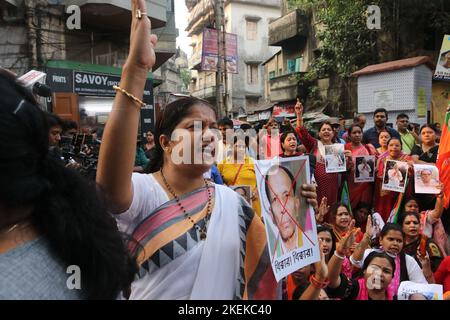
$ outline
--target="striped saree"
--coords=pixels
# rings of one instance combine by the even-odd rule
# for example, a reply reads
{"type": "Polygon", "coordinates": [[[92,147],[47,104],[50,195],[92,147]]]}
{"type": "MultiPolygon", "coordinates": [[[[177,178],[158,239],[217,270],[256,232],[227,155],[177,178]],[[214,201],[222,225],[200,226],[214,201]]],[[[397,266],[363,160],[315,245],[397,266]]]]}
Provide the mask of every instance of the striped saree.
{"type": "Polygon", "coordinates": [[[205,240],[200,240],[199,233],[173,199],[161,205],[143,220],[135,229],[132,235],[136,242],[129,242],[128,248],[137,258],[140,269],[139,278],[132,285],[131,299],[276,299],[281,297],[281,291],[276,282],[271,268],[264,226],[260,219],[242,198],[232,190],[223,186],[215,185],[213,210],[209,221],[205,220],[208,197],[205,188],[198,189],[179,198],[188,215],[202,228],[207,223],[207,236],[205,240]]]}

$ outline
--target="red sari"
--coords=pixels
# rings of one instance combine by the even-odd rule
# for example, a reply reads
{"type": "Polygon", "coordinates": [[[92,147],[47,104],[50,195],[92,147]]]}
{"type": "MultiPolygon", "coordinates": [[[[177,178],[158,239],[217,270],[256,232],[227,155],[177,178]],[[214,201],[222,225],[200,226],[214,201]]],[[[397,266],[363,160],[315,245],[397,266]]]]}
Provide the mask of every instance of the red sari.
{"type": "MultiPolygon", "coordinates": [[[[379,157],[377,165],[377,171],[375,188],[374,203],[374,210],[379,213],[385,222],[387,222],[391,212],[394,207],[399,195],[398,192],[382,190],[382,184],[386,160],[404,161],[404,162],[412,160],[411,156],[401,152],[400,156],[396,159],[391,158],[388,152],[385,152],[379,157]]],[[[413,178],[408,171],[408,182],[407,186],[405,190],[405,196],[407,197],[412,195],[414,181],[409,181],[413,178]]]]}
{"type": "Polygon", "coordinates": [[[308,131],[304,127],[298,128],[297,126],[296,131],[299,137],[306,149],[308,153],[309,153],[316,157],[316,164],[315,168],[314,175],[317,185],[317,200],[320,205],[323,196],[327,198],[329,204],[333,204],[337,202],[338,197],[339,181],[339,173],[326,173],[325,163],[324,159],[320,153],[318,147],[318,141],[310,135],[308,131]]]}
{"type": "Polygon", "coordinates": [[[356,208],[359,203],[365,203],[372,206],[373,200],[373,188],[374,184],[373,182],[355,183],[354,178],[355,174],[356,156],[370,156],[368,155],[376,156],[377,154],[376,149],[370,144],[366,145],[362,144],[358,147],[355,148],[350,142],[345,145],[345,150],[348,150],[352,152],[352,157],[353,165],[349,174],[347,174],[347,181],[349,192],[351,205],[352,209],[356,208]]]}

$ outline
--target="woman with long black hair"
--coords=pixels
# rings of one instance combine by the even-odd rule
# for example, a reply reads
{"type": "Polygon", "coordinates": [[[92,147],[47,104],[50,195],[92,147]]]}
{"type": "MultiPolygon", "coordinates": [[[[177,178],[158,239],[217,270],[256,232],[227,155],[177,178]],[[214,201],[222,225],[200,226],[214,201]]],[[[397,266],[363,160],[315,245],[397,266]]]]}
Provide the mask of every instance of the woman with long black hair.
{"type": "Polygon", "coordinates": [[[94,184],[90,185],[77,172],[66,168],[49,155],[49,126],[44,112],[40,110],[32,95],[9,73],[0,69],[0,256],[0,299],[116,299],[123,290],[127,290],[137,270],[135,263],[128,254],[114,220],[105,210],[97,198],[94,184]]]}

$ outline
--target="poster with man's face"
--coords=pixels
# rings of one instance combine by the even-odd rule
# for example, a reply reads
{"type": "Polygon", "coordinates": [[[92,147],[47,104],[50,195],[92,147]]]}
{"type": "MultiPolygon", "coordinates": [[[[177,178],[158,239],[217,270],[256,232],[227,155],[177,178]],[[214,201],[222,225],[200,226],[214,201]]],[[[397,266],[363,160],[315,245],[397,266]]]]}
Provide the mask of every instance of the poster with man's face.
{"type": "Polygon", "coordinates": [[[450,81],[450,35],[446,34],[443,38],[442,44],[438,59],[436,66],[435,73],[433,77],[434,79],[439,80],[450,81]]]}
{"type": "Polygon", "coordinates": [[[320,255],[315,220],[314,211],[301,194],[302,184],[309,183],[309,158],[305,156],[298,157],[255,161],[255,167],[258,190],[260,197],[262,217],[265,224],[271,262],[273,271],[277,281],[305,266],[320,260],[320,255]]]}
{"type": "Polygon", "coordinates": [[[374,180],[375,156],[356,156],[355,159],[355,166],[354,175],[355,173],[354,179],[355,183],[372,182],[374,182],[374,180]]]}
{"type": "Polygon", "coordinates": [[[332,145],[325,145],[325,155],[326,169],[326,173],[346,172],[346,161],[344,151],[344,144],[334,144],[332,145]]]}
{"type": "Polygon", "coordinates": [[[407,176],[408,170],[408,163],[406,162],[391,160],[387,160],[385,166],[385,170],[383,178],[382,190],[393,191],[397,192],[404,193],[406,188],[408,175],[407,176]]]}
{"type": "Polygon", "coordinates": [[[440,194],[440,189],[438,188],[439,184],[439,172],[437,167],[433,165],[415,164],[414,167],[415,189],[415,193],[430,194],[440,194]]]}

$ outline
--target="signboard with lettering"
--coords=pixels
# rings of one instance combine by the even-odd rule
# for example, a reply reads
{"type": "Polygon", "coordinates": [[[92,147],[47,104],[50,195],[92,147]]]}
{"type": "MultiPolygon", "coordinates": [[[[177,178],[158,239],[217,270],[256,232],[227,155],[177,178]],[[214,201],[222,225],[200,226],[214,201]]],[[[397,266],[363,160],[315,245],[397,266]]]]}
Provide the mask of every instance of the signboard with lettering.
{"type": "MultiPolygon", "coordinates": [[[[120,76],[115,74],[107,74],[58,68],[47,68],[46,71],[47,72],[46,83],[52,90],[52,92],[73,92],[83,96],[115,97],[116,92],[112,87],[119,84],[120,80],[120,76]]],[[[155,117],[153,95],[153,80],[147,80],[144,89],[143,101],[148,105],[141,109],[141,132],[146,132],[150,129],[154,130],[155,117]]],[[[47,103],[51,103],[50,99],[47,103]]]]}
{"type": "Polygon", "coordinates": [[[75,92],[83,95],[104,96],[115,96],[115,91],[112,87],[119,84],[120,80],[120,76],[77,71],[73,71],[73,79],[74,77],[73,86],[74,84],[73,92],[75,92]]]}

